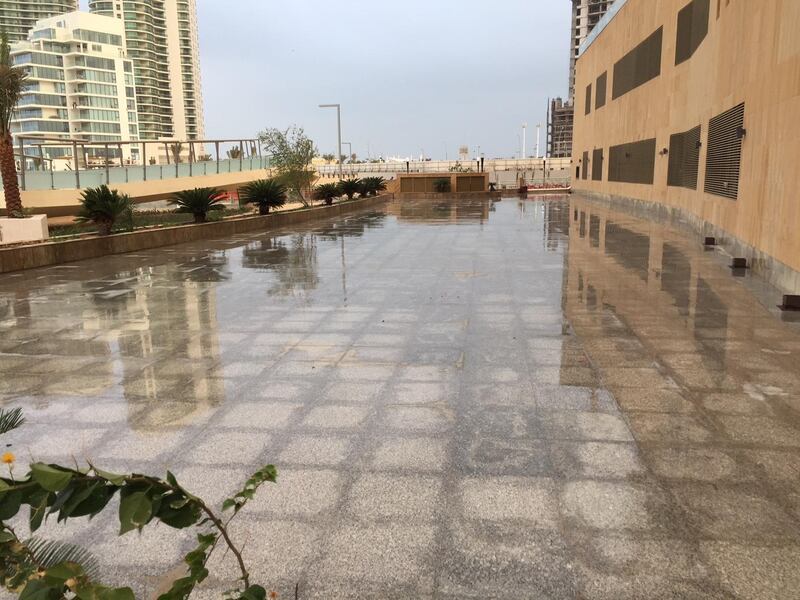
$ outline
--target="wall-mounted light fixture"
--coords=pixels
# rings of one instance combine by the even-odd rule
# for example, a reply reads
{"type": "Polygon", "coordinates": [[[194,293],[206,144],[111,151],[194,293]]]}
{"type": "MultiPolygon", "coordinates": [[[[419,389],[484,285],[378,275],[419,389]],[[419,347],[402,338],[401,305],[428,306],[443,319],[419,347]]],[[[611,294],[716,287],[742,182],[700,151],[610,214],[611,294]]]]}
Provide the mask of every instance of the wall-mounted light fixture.
{"type": "Polygon", "coordinates": [[[695,145],[696,147],[696,149],[700,149],[702,146],[702,142],[698,140],[695,145]]]}
{"type": "Polygon", "coordinates": [[[737,127],[737,135],[738,139],[742,139],[746,136],[747,132],[747,131],[744,127],[740,126],[741,127],[737,127]]]}
{"type": "Polygon", "coordinates": [[[666,148],[663,148],[660,152],[659,150],[659,155],[664,156],[668,154],[669,152],[670,151],[666,148]]]}

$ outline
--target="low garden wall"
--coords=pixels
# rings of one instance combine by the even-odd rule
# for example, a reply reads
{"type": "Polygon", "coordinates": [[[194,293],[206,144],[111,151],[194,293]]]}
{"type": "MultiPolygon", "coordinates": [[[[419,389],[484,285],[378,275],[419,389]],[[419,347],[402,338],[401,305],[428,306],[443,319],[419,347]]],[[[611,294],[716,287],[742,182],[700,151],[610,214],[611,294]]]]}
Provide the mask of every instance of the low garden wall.
{"type": "Polygon", "coordinates": [[[0,249],[0,273],[4,273],[26,269],[60,264],[109,255],[126,253],[183,243],[249,232],[282,228],[318,219],[328,218],[353,211],[378,205],[393,197],[390,193],[379,196],[291,211],[279,212],[264,216],[241,217],[215,222],[167,227],[116,234],[104,237],[94,236],[61,241],[52,241],[0,249]]]}

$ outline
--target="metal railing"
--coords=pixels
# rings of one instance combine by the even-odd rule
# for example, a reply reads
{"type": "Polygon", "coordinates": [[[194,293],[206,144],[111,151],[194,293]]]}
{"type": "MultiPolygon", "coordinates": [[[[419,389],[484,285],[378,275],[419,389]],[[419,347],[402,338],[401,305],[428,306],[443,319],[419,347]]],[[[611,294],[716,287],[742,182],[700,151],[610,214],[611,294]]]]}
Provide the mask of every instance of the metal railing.
{"type": "Polygon", "coordinates": [[[134,183],[177,178],[261,170],[270,168],[270,157],[262,153],[260,143],[255,139],[225,140],[174,140],[111,142],[92,142],[85,140],[17,136],[19,170],[18,175],[21,190],[80,189],[102,185],[134,183]],[[57,148],[70,151],[69,155],[53,158],[47,156],[48,151],[57,148]],[[207,155],[205,149],[207,145],[214,145],[214,155],[207,155]],[[222,150],[230,145],[226,158],[222,158],[222,150]],[[148,148],[157,152],[148,156],[148,148]],[[64,169],[56,169],[56,164],[62,165],[64,169]],[[50,168],[43,168],[45,162],[50,168]]]}
{"type": "MultiPolygon", "coordinates": [[[[481,172],[481,161],[472,159],[464,161],[427,161],[346,163],[342,166],[345,176],[387,173],[391,174],[404,173],[418,173],[475,172],[481,172]]],[[[483,161],[483,171],[537,171],[541,172],[545,169],[559,170],[564,169],[569,170],[570,159],[554,158],[532,158],[528,159],[492,159],[483,161]]],[[[338,177],[339,167],[337,163],[316,166],[321,176],[326,177],[338,177]]]]}

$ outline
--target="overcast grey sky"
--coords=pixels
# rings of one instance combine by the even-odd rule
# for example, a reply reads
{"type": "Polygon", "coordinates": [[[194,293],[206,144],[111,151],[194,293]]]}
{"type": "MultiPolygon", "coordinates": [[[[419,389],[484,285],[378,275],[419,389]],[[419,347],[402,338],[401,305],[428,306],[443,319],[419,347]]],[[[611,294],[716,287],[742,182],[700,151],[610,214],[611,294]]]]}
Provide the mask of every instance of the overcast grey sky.
{"type": "Polygon", "coordinates": [[[435,158],[454,157],[460,145],[479,146],[487,157],[518,154],[522,121],[528,121],[528,155],[533,155],[537,123],[543,123],[541,141],[544,146],[547,97],[567,94],[570,11],[570,0],[197,0],[207,137],[247,137],[266,127],[304,126],[322,153],[335,152],[335,113],[317,108],[320,103],[342,103],[344,136],[359,156],[426,154],[435,158]]]}
{"type": "Polygon", "coordinates": [[[567,94],[570,0],[198,0],[206,127],[208,137],[249,136],[266,127],[285,127],[293,123],[303,125],[323,153],[335,151],[335,111],[316,108],[322,102],[342,103],[344,136],[359,156],[426,154],[435,157],[454,157],[460,145],[479,146],[487,156],[510,156],[519,151],[518,138],[523,120],[528,122],[528,154],[533,155],[537,122],[545,123],[547,97],[567,94]]]}

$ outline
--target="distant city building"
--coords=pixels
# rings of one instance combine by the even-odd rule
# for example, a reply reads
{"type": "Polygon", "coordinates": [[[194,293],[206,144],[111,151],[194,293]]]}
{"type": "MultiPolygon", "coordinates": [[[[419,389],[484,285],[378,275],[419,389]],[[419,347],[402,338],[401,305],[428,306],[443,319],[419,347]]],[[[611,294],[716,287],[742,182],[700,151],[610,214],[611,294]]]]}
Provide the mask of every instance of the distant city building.
{"type": "Polygon", "coordinates": [[[0,0],[0,30],[6,30],[10,42],[26,40],[29,32],[34,26],[38,20],[53,16],[78,10],[78,0],[0,0]]]}
{"type": "Polygon", "coordinates": [[[557,98],[550,101],[548,109],[547,152],[547,156],[553,158],[566,158],[572,156],[572,143],[574,112],[574,107],[572,103],[564,102],[561,98],[557,98]]]}
{"type": "Polygon", "coordinates": [[[565,102],[560,98],[550,101],[548,108],[547,147],[547,156],[552,157],[568,157],[572,155],[572,137],[573,133],[575,78],[576,66],[580,47],[612,5],[614,0],[570,0],[572,4],[570,59],[568,91],[568,97],[565,102]]]}
{"type": "Polygon", "coordinates": [[[140,137],[145,140],[162,139],[203,139],[204,133],[203,104],[201,90],[196,0],[150,0],[146,2],[124,2],[105,0],[89,0],[90,12],[123,20],[128,54],[134,64],[136,93],[139,110],[140,137]]]}
{"type": "MultiPolygon", "coordinates": [[[[133,63],[125,57],[124,26],[119,20],[83,12],[72,12],[38,21],[33,27],[28,40],[12,44],[11,52],[13,64],[25,69],[29,76],[29,84],[12,116],[12,130],[16,136],[25,135],[26,154],[35,153],[35,142],[29,138],[51,138],[76,139],[102,143],[138,140],[137,110],[133,81],[133,63]]],[[[72,157],[72,145],[66,144],[62,147],[48,147],[48,158],[72,157]]],[[[126,146],[123,153],[124,158],[130,158],[130,148],[126,146]]]]}

